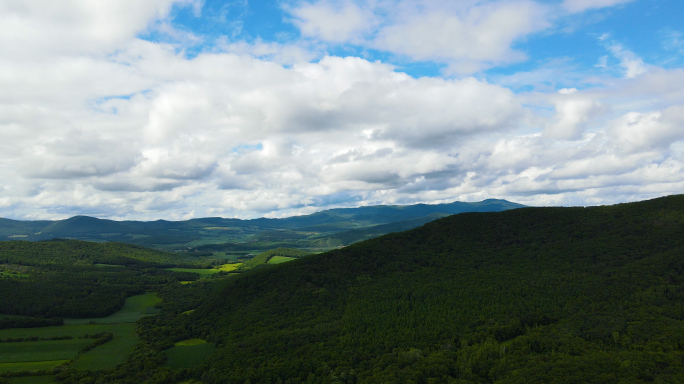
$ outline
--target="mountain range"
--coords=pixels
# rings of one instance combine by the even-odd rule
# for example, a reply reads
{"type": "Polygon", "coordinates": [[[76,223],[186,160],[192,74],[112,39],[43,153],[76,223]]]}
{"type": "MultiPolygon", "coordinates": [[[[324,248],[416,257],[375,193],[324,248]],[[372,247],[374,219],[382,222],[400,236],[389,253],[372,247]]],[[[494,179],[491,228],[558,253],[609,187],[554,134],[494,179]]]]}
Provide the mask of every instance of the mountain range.
{"type": "Polygon", "coordinates": [[[76,216],[65,220],[47,221],[23,221],[0,218],[0,239],[37,241],[55,238],[64,238],[94,241],[114,241],[168,250],[193,250],[207,252],[236,252],[261,251],[285,246],[320,251],[346,245],[384,234],[414,228],[441,217],[464,212],[491,212],[523,207],[523,205],[502,200],[489,199],[476,203],[456,202],[445,204],[386,205],[332,209],[306,215],[277,219],[263,218],[247,220],[214,217],[193,219],[184,221],[117,221],[84,216],[76,216]]]}

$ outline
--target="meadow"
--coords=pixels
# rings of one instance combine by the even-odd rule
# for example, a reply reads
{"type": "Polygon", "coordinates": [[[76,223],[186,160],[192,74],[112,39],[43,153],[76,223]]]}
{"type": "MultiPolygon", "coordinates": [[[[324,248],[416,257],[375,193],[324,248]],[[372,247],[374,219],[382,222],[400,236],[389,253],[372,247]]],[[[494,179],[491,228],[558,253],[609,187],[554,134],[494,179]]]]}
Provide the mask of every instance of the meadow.
{"type": "Polygon", "coordinates": [[[214,268],[197,269],[195,268],[170,268],[166,270],[177,272],[183,272],[196,273],[202,276],[207,276],[216,274],[220,272],[232,272],[238,269],[243,263],[228,263],[214,268]]]}
{"type": "Polygon", "coordinates": [[[292,257],[280,256],[273,256],[268,262],[268,264],[278,264],[293,260],[296,259],[292,257]]]}
{"type": "Polygon", "coordinates": [[[162,300],[153,292],[149,292],[144,294],[132,296],[126,299],[125,303],[122,309],[115,313],[109,316],[101,318],[71,319],[64,319],[64,323],[68,325],[96,323],[103,324],[134,323],[143,317],[155,314],[160,311],[153,307],[162,300]]]}
{"type": "MultiPolygon", "coordinates": [[[[135,322],[143,317],[153,315],[159,311],[153,306],[161,300],[156,293],[149,292],[144,294],[129,297],[121,310],[110,316],[102,318],[74,319],[65,319],[65,325],[36,328],[15,328],[0,330],[0,374],[14,372],[44,370],[48,372],[60,365],[70,362],[70,366],[77,370],[89,370],[112,369],[125,361],[139,340],[137,335],[135,322]],[[111,333],[111,339],[86,351],[86,349],[102,337],[111,333]]],[[[37,382],[32,375],[25,381],[13,377],[10,383],[37,382]]],[[[39,378],[45,382],[50,382],[50,375],[39,378]]]]}
{"type": "Polygon", "coordinates": [[[193,368],[198,366],[208,357],[212,354],[215,348],[213,344],[208,343],[204,340],[195,338],[196,339],[189,339],[176,342],[173,347],[165,351],[167,358],[167,364],[174,369],[185,368],[193,368]]]}

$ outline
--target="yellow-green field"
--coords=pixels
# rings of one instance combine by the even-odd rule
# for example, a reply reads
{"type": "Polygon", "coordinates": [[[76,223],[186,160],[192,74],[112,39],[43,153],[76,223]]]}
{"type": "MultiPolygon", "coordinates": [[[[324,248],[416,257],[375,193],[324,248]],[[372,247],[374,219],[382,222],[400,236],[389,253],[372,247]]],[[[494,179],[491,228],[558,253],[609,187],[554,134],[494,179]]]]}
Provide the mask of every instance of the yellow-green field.
{"type": "Polygon", "coordinates": [[[218,267],[210,269],[202,269],[180,268],[173,268],[167,269],[176,272],[188,272],[195,273],[199,274],[203,276],[206,275],[212,275],[221,272],[232,272],[236,270],[243,263],[227,263],[229,264],[224,264],[218,267]]]}
{"type": "Polygon", "coordinates": [[[208,343],[205,340],[196,338],[194,339],[188,339],[184,340],[174,343],[174,346],[192,346],[204,344],[208,343]]]}
{"type": "Polygon", "coordinates": [[[292,257],[280,256],[273,256],[268,262],[268,264],[278,264],[296,259],[292,257]]]}

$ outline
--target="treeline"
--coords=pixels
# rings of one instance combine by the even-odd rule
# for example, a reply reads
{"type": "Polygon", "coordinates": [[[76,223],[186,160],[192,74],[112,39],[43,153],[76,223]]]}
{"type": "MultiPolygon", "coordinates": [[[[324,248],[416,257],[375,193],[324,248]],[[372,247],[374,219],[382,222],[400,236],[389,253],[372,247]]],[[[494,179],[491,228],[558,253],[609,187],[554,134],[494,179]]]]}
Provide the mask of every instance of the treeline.
{"type": "Polygon", "coordinates": [[[11,325],[26,327],[56,325],[49,318],[78,318],[103,317],[112,314],[122,307],[126,298],[179,281],[190,281],[198,279],[196,274],[166,271],[166,267],[209,267],[214,260],[208,259],[197,259],[120,243],[96,243],[73,240],[54,240],[41,242],[26,242],[20,241],[0,242],[0,263],[3,269],[16,273],[0,276],[0,291],[3,295],[0,305],[0,314],[27,316],[34,319],[10,319],[0,321],[0,326],[7,327],[11,325]]]}
{"type": "Polygon", "coordinates": [[[243,272],[251,269],[261,265],[267,264],[269,260],[275,256],[280,256],[298,258],[306,256],[311,255],[311,253],[298,249],[280,247],[259,254],[255,256],[251,259],[246,261],[240,266],[239,271],[243,272]]]}
{"type": "Polygon", "coordinates": [[[0,329],[15,328],[31,328],[63,325],[63,319],[58,317],[48,318],[41,317],[37,318],[33,317],[16,316],[8,317],[4,317],[0,314],[0,329]]]}
{"type": "Polygon", "coordinates": [[[121,309],[127,297],[160,287],[187,278],[197,278],[193,276],[179,275],[177,273],[155,268],[140,269],[90,266],[54,266],[50,268],[34,266],[28,278],[16,279],[6,278],[0,279],[0,290],[3,294],[3,298],[0,302],[0,313],[5,314],[47,318],[54,317],[83,318],[107,316],[121,309]]]}
{"type": "Polygon", "coordinates": [[[87,264],[107,264],[129,266],[170,268],[171,267],[183,267],[187,268],[207,266],[209,262],[191,257],[192,253],[177,254],[155,250],[134,245],[113,242],[103,243],[98,243],[76,240],[55,239],[47,241],[36,242],[20,241],[0,241],[0,264],[16,264],[30,266],[87,264]]]}

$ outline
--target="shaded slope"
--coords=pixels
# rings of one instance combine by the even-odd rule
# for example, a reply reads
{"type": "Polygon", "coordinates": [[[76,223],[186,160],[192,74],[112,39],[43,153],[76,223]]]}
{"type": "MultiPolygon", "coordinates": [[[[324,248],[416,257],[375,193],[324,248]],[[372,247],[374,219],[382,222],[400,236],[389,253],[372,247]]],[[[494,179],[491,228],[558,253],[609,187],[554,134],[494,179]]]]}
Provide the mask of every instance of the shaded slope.
{"type": "Polygon", "coordinates": [[[192,314],[189,324],[203,325],[220,349],[196,374],[206,382],[274,382],[280,380],[319,382],[410,382],[561,382],[672,381],[684,375],[684,197],[674,196],[644,202],[592,208],[529,208],[497,213],[466,213],[441,219],[409,232],[388,235],[325,254],[308,257],[278,266],[261,268],[228,281],[223,289],[192,314]]]}

